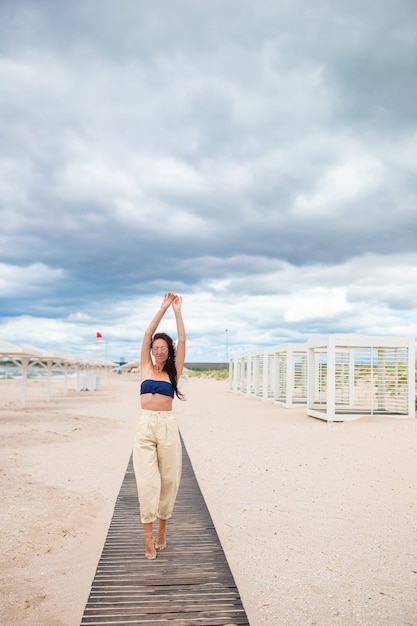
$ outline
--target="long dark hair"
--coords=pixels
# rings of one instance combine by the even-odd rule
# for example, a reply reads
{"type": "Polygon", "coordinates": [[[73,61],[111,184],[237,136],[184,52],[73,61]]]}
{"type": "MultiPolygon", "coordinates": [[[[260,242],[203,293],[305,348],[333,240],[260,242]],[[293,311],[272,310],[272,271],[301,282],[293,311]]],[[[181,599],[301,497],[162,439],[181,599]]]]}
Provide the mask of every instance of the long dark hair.
{"type": "Polygon", "coordinates": [[[168,357],[165,363],[162,371],[167,371],[170,381],[173,386],[175,393],[180,400],[184,400],[184,395],[179,391],[178,386],[178,377],[176,365],[175,360],[175,348],[174,343],[171,337],[165,333],[161,332],[155,334],[152,339],[151,344],[151,350],[155,340],[161,339],[167,342],[168,348],[168,357]]]}

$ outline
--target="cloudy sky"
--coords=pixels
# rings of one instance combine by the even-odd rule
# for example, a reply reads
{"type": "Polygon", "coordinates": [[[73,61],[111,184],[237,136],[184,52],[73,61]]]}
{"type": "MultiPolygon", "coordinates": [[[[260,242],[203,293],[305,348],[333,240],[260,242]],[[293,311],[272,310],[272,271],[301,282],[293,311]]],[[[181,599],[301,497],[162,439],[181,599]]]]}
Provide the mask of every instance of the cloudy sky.
{"type": "MultiPolygon", "coordinates": [[[[143,330],[168,289],[182,294],[188,338],[188,361],[224,361],[227,353],[306,340],[313,336],[334,333],[417,336],[417,3],[413,0],[89,0],[0,0],[0,339],[77,353],[94,351],[97,330],[104,336],[110,359],[137,358],[143,330]]],[[[160,329],[175,333],[173,314],[169,312],[160,329]]]]}

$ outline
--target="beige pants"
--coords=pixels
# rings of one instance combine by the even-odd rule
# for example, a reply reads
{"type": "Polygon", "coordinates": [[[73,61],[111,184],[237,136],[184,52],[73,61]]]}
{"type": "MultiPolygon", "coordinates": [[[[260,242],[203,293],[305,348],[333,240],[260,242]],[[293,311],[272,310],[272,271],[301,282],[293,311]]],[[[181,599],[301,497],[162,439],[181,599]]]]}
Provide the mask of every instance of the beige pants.
{"type": "Polygon", "coordinates": [[[172,514],[179,486],[182,467],[182,452],[178,426],[173,411],[159,411],[141,410],[141,416],[136,431],[133,452],[133,461],[138,493],[141,519],[142,523],[154,522],[157,517],[161,519],[168,519],[172,514]]]}

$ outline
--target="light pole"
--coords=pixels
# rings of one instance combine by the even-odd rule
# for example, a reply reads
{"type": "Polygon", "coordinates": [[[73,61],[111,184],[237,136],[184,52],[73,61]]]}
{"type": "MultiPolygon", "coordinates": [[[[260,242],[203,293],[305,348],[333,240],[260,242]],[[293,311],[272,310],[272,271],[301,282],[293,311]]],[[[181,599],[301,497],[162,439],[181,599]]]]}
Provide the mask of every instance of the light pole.
{"type": "Polygon", "coordinates": [[[226,361],[227,365],[229,363],[228,348],[228,329],[225,329],[226,339],[226,361]]]}

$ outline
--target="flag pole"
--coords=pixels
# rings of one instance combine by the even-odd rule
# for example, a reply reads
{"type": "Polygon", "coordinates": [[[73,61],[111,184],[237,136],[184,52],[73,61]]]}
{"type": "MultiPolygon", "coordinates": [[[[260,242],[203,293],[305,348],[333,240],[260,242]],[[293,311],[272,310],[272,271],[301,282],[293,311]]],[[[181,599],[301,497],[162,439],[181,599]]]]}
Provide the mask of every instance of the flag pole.
{"type": "Polygon", "coordinates": [[[102,335],[100,332],[96,332],[96,336],[95,349],[96,357],[101,358],[107,360],[107,346],[108,342],[104,340],[102,335]]]}

